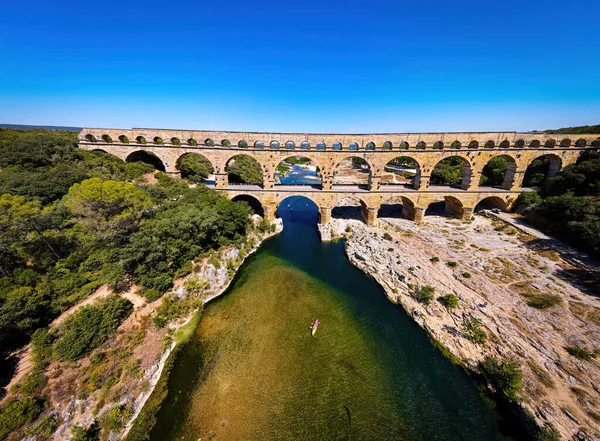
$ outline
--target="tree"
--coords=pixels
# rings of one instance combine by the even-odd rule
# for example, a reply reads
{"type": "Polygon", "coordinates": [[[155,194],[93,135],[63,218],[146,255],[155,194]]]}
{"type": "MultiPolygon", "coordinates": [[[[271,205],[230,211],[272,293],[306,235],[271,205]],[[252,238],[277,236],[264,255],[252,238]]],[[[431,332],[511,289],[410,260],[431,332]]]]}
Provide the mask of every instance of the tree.
{"type": "Polygon", "coordinates": [[[245,155],[237,155],[232,158],[227,166],[227,170],[229,182],[233,184],[263,185],[263,173],[260,164],[252,157],[245,155]]]}
{"type": "Polygon", "coordinates": [[[454,294],[450,293],[442,297],[442,300],[445,306],[449,309],[454,308],[458,306],[458,297],[454,294]]]}
{"type": "Polygon", "coordinates": [[[505,158],[501,156],[496,156],[498,157],[494,157],[484,166],[480,180],[480,185],[495,186],[500,185],[503,183],[506,170],[507,166],[507,162],[505,158]]]}
{"type": "Polygon", "coordinates": [[[521,384],[523,377],[521,370],[516,362],[503,360],[499,361],[487,355],[480,364],[480,368],[491,384],[497,391],[510,401],[518,401],[518,394],[521,389],[521,384]]]}
{"type": "Polygon", "coordinates": [[[214,168],[208,159],[199,154],[193,153],[185,154],[181,159],[180,166],[181,176],[191,182],[200,183],[214,172],[214,168]]]}
{"type": "Polygon", "coordinates": [[[148,195],[130,183],[118,182],[110,180],[104,181],[98,178],[92,178],[77,184],[73,185],[64,199],[64,205],[72,211],[83,229],[82,238],[86,241],[91,239],[92,242],[101,241],[116,241],[123,238],[125,234],[136,229],[138,222],[147,210],[152,206],[152,202],[148,195]]]}
{"type": "Polygon", "coordinates": [[[436,185],[460,185],[463,178],[464,170],[464,164],[462,159],[456,156],[452,156],[442,160],[436,165],[431,174],[431,184],[436,185]]]}

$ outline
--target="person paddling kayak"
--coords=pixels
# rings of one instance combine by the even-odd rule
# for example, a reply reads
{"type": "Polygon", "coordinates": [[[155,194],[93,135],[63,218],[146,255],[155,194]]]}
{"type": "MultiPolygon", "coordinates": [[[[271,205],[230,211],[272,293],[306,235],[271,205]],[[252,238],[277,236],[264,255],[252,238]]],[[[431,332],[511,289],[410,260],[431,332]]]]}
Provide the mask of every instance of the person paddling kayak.
{"type": "Polygon", "coordinates": [[[318,319],[317,318],[312,325],[311,328],[311,335],[314,336],[317,330],[319,323],[318,319]]]}

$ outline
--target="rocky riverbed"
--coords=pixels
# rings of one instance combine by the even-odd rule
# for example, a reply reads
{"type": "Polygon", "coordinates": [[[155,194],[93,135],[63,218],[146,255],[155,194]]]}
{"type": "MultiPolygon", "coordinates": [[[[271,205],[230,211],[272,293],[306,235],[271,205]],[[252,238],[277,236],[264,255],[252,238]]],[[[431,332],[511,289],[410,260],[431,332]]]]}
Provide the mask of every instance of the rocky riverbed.
{"type": "Polygon", "coordinates": [[[533,237],[521,234],[512,226],[477,215],[472,222],[466,223],[440,216],[428,216],[422,224],[399,218],[380,218],[377,227],[368,227],[358,219],[332,219],[331,223],[320,227],[323,240],[346,236],[346,252],[350,261],[381,284],[390,300],[399,304],[438,342],[469,369],[476,370],[479,362],[486,356],[516,361],[524,372],[520,401],[541,427],[549,424],[566,439],[600,439],[600,359],[582,360],[570,355],[565,348],[577,346],[593,352],[600,349],[600,298],[583,291],[567,275],[574,272],[555,250],[537,246],[533,237]],[[487,338],[486,344],[475,344],[465,333],[464,322],[473,318],[479,319],[487,338]],[[435,289],[434,299],[428,306],[415,299],[415,289],[427,285],[435,289]],[[446,308],[439,297],[454,293],[458,299],[458,307],[446,308]],[[539,304],[548,301],[547,295],[553,296],[555,306],[539,309],[539,304]]]}

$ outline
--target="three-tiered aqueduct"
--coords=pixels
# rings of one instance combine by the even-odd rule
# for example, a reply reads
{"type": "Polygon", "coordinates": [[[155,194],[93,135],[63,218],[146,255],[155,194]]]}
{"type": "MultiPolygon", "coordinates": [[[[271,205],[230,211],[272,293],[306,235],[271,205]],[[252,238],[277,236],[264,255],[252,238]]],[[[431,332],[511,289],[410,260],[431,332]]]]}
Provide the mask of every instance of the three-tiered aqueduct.
{"type": "Polygon", "coordinates": [[[179,173],[180,158],[189,153],[199,153],[211,162],[215,171],[215,187],[233,199],[254,197],[261,204],[266,218],[273,220],[280,201],[290,196],[304,196],[312,200],[319,208],[321,224],[329,222],[332,210],[342,199],[355,198],[361,201],[361,215],[368,225],[376,224],[378,210],[382,204],[402,204],[403,215],[420,223],[428,206],[435,202],[445,202],[446,211],[460,219],[469,220],[477,204],[484,201],[504,210],[508,210],[520,192],[528,190],[522,188],[523,179],[528,166],[537,158],[544,157],[550,160],[548,177],[554,176],[562,167],[576,162],[583,149],[600,148],[600,138],[597,134],[555,135],[538,132],[405,133],[367,134],[262,133],[254,132],[196,131],[149,129],[99,129],[87,128],[80,131],[79,147],[88,150],[101,150],[128,161],[141,151],[150,152],[160,159],[166,173],[179,173]],[[276,168],[280,162],[292,156],[308,157],[320,168],[322,180],[320,188],[276,185],[276,168]],[[231,158],[242,153],[257,160],[262,169],[264,182],[263,186],[238,186],[228,184],[226,167],[231,158]],[[350,156],[365,159],[370,168],[368,187],[334,185],[334,170],[341,161],[350,156]],[[386,163],[400,156],[411,157],[417,164],[416,174],[412,186],[390,185],[379,185],[386,163]],[[430,185],[431,172],[439,161],[452,156],[460,157],[465,168],[460,188],[430,185]],[[483,167],[496,156],[505,157],[507,165],[502,185],[497,187],[479,187],[483,167]]]}

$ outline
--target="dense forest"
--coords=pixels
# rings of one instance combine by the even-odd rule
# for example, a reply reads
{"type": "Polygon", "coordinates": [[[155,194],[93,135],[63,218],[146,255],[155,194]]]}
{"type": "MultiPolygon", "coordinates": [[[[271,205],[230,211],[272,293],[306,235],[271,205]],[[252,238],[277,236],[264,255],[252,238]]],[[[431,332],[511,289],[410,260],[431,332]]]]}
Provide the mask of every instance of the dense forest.
{"type": "MultiPolygon", "coordinates": [[[[175,180],[160,172],[155,174],[156,184],[146,185],[141,178],[155,172],[153,166],[142,162],[126,163],[111,155],[101,152],[89,152],[75,148],[76,134],[38,130],[28,131],[0,129],[0,346],[3,355],[27,342],[36,329],[45,327],[58,315],[106,283],[117,293],[134,284],[141,287],[141,294],[153,301],[173,286],[174,279],[190,271],[192,260],[213,249],[242,240],[249,225],[249,209],[246,204],[233,202],[204,186],[190,188],[184,180],[175,180]]],[[[190,181],[196,181],[197,169],[203,174],[206,164],[190,164],[190,181]]]]}
{"type": "Polygon", "coordinates": [[[565,167],[556,177],[552,178],[541,184],[538,192],[522,193],[515,203],[514,210],[524,213],[530,221],[542,230],[571,244],[584,251],[596,256],[600,256],[600,154],[596,150],[584,152],[576,164],[565,167]]]}
{"type": "Polygon", "coordinates": [[[600,134],[600,125],[595,125],[591,126],[584,126],[568,127],[564,128],[556,129],[545,130],[544,133],[553,134],[600,134]]]}

